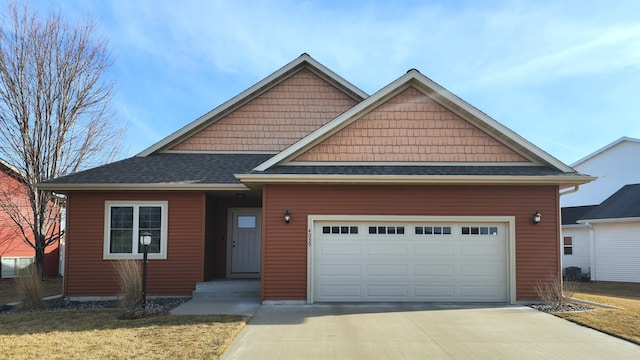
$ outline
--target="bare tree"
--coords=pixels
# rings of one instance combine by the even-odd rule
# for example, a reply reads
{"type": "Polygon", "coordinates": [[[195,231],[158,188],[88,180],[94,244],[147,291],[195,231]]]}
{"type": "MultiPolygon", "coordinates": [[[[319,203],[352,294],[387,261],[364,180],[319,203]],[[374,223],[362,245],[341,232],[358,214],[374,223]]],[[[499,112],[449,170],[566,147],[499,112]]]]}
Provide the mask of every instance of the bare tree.
{"type": "Polygon", "coordinates": [[[63,234],[59,226],[65,197],[37,188],[35,184],[101,163],[111,158],[118,147],[121,131],[112,121],[110,109],[114,84],[106,78],[111,62],[106,40],[96,38],[93,22],[70,24],[64,21],[58,12],[42,17],[30,8],[10,3],[0,24],[0,157],[13,166],[26,186],[26,203],[9,188],[0,190],[0,210],[9,216],[19,231],[21,238],[33,248],[40,273],[43,274],[45,248],[57,242],[63,234]]]}

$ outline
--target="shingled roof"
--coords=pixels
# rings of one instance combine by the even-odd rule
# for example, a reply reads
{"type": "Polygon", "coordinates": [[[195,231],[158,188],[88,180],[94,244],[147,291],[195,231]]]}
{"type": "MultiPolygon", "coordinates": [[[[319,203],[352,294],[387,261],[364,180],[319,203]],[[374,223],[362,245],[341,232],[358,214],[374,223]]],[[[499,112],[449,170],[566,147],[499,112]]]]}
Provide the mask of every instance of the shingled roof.
{"type": "Polygon", "coordinates": [[[561,209],[562,221],[562,225],[576,225],[578,221],[585,215],[598,206],[596,205],[591,205],[587,206],[565,207],[561,209]]]}
{"type": "Polygon", "coordinates": [[[253,167],[269,158],[273,154],[222,154],[200,153],[158,153],[143,157],[133,157],[45,182],[38,186],[44,189],[61,190],[75,188],[85,188],[98,189],[102,187],[117,187],[138,188],[143,186],[150,189],[157,189],[161,187],[171,188],[187,186],[191,188],[223,186],[228,185],[244,186],[235,178],[234,174],[240,172],[249,172],[253,167]]]}
{"type": "Polygon", "coordinates": [[[630,184],[623,187],[589,212],[580,218],[580,222],[585,222],[597,220],[614,219],[621,219],[636,218],[640,219],[640,184],[630,184]]]}
{"type": "MultiPolygon", "coordinates": [[[[61,192],[76,190],[224,190],[247,189],[247,184],[312,182],[325,183],[441,184],[495,184],[558,185],[560,189],[592,181],[594,178],[579,173],[415,70],[411,70],[371,96],[351,84],[304,53],[298,58],[225,103],[145,150],[134,157],[38,184],[41,189],[61,192]],[[381,162],[311,162],[304,164],[293,161],[300,155],[354,123],[381,104],[400,94],[409,87],[413,88],[480,130],[489,138],[512,151],[525,161],[505,162],[494,160],[487,162],[457,162],[453,161],[431,162],[427,160],[413,163],[381,162]],[[221,153],[204,152],[212,149],[203,148],[201,152],[176,152],[172,146],[220,120],[272,88],[302,68],[309,70],[359,103],[323,125],[308,134],[278,153],[251,153],[245,148],[224,149],[248,152],[221,153]]],[[[239,130],[234,134],[249,142],[256,140],[239,130]]],[[[418,151],[407,146],[402,152],[418,151]]]]}

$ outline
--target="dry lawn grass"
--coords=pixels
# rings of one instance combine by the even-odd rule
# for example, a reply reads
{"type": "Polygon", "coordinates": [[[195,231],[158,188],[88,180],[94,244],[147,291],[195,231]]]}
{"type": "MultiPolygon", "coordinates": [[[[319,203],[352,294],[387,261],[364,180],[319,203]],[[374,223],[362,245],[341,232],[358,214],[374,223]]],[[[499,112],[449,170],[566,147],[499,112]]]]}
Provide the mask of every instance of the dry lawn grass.
{"type": "Polygon", "coordinates": [[[249,317],[224,315],[190,316],[162,316],[132,320],[118,320],[121,310],[82,310],[0,315],[0,352],[5,359],[130,359],[134,358],[155,359],[218,359],[235,337],[245,325],[249,317]]]}
{"type": "Polygon", "coordinates": [[[574,298],[591,301],[598,303],[617,307],[619,309],[613,309],[598,307],[591,311],[574,313],[558,313],[557,316],[590,327],[628,340],[635,343],[640,344],[640,284],[636,283],[596,282],[592,283],[579,283],[573,295],[574,298]]]}

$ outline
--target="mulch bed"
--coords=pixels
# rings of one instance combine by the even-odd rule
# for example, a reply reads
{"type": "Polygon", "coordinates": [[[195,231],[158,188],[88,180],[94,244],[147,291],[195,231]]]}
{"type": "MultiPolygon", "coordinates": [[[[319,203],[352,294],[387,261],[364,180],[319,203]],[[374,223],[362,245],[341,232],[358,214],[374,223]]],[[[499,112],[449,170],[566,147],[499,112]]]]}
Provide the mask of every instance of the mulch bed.
{"type": "Polygon", "coordinates": [[[547,313],[570,312],[579,312],[591,310],[594,308],[587,305],[569,302],[565,303],[555,303],[533,304],[528,306],[539,311],[547,313]]]}
{"type": "Polygon", "coordinates": [[[124,309],[117,300],[109,301],[72,301],[61,298],[57,298],[44,301],[44,307],[39,309],[24,310],[18,306],[0,305],[0,315],[4,315],[22,313],[43,312],[69,310],[113,309],[122,309],[124,314],[119,318],[124,319],[131,319],[168,314],[170,310],[190,300],[190,298],[158,298],[148,299],[145,310],[140,305],[130,309],[124,309]]]}

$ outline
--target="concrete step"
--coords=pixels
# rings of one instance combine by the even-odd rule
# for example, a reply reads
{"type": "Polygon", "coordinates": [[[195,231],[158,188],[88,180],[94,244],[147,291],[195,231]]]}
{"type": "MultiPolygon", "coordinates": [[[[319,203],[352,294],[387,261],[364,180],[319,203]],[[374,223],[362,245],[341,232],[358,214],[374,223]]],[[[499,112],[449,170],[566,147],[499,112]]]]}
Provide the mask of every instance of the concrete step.
{"type": "Polygon", "coordinates": [[[218,299],[222,300],[260,298],[260,280],[251,279],[243,280],[224,280],[205,282],[196,284],[196,288],[192,295],[193,299],[218,299]]]}

